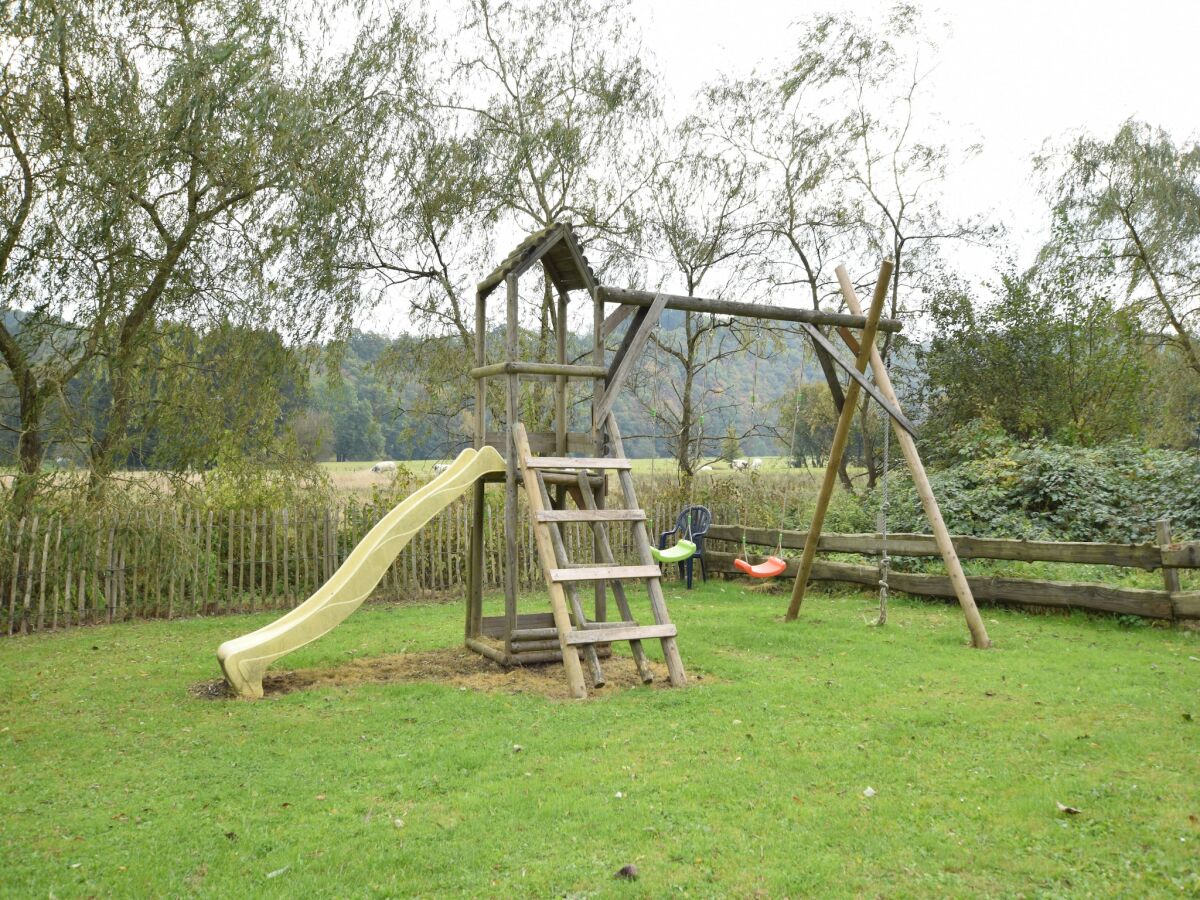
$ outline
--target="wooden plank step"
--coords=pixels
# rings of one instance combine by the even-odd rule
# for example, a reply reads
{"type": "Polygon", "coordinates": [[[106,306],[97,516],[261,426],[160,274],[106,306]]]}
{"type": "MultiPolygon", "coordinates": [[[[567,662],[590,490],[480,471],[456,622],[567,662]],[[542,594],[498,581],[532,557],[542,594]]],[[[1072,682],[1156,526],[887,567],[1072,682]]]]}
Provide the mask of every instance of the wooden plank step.
{"type": "Polygon", "coordinates": [[[575,568],[555,568],[550,570],[550,580],[557,583],[566,582],[624,579],[661,578],[661,569],[656,565],[615,566],[582,566],[575,568]]]}
{"type": "Polygon", "coordinates": [[[546,510],[536,513],[536,519],[540,522],[587,522],[646,521],[646,515],[645,510],[635,509],[584,509],[546,510]]]}
{"type": "Polygon", "coordinates": [[[632,470],[632,463],[629,459],[606,457],[563,457],[543,456],[539,457],[527,456],[525,462],[527,467],[537,469],[597,469],[632,470]]]}
{"type": "Polygon", "coordinates": [[[567,644],[574,645],[597,643],[608,643],[613,641],[658,639],[676,637],[677,631],[675,624],[668,623],[659,625],[641,625],[573,630],[567,637],[567,644]]]}

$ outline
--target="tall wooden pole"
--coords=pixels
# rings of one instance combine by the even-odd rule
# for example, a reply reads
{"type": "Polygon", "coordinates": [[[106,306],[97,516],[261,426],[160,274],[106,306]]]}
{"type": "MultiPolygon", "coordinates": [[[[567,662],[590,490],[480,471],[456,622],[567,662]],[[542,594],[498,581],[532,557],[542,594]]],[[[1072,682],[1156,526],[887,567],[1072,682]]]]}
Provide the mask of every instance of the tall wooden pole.
{"type": "MultiPolygon", "coordinates": [[[[913,437],[893,420],[891,424],[897,437],[935,539],[966,620],[973,646],[980,649],[990,647],[990,640],[931,487],[913,437]]],[[[899,404],[888,373],[873,342],[870,346],[870,363],[876,387],[898,410],[899,404]]],[[[836,272],[844,299],[851,314],[861,314],[861,307],[846,269],[839,265],[836,272]]]]}
{"type": "MultiPolygon", "coordinates": [[[[824,519],[838,474],[838,469],[847,444],[861,388],[857,381],[851,379],[846,391],[844,403],[837,424],[824,477],[813,513],[798,572],[786,616],[786,621],[793,621],[797,618],[812,569],[824,519]]],[[[861,337],[861,345],[856,361],[857,370],[864,373],[875,341],[878,325],[894,265],[891,260],[884,260],[881,265],[870,310],[861,337]]]]}
{"type": "MultiPolygon", "coordinates": [[[[517,625],[518,561],[517,551],[518,529],[518,465],[515,441],[515,427],[519,421],[520,382],[517,374],[511,373],[506,376],[506,445],[507,466],[505,489],[505,537],[506,557],[504,585],[505,589],[505,653],[512,654],[512,634],[517,625]]],[[[518,282],[515,274],[506,276],[506,328],[505,361],[515,361],[519,358],[518,301],[518,282]]]]}
{"type": "MultiPolygon", "coordinates": [[[[486,486],[481,479],[473,485],[471,511],[471,540],[469,554],[465,633],[465,639],[479,638],[481,632],[483,584],[484,532],[486,486]]],[[[487,417],[487,378],[478,378],[475,385],[474,448],[481,451],[486,441],[487,417]]],[[[486,365],[486,298],[477,294],[475,313],[475,366],[486,365]]]]}

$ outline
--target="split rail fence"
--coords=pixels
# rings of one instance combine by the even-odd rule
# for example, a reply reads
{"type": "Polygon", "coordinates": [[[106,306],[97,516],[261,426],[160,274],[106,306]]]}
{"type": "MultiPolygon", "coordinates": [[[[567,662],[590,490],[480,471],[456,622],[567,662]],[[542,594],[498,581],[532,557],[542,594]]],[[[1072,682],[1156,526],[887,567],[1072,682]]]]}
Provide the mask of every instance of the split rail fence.
{"type": "MultiPolygon", "coordinates": [[[[1170,620],[1200,618],[1200,590],[1181,591],[1179,569],[1200,569],[1200,541],[1171,543],[1169,522],[1158,522],[1159,543],[1130,544],[1036,541],[960,536],[952,537],[959,558],[1035,562],[1052,562],[1123,567],[1162,572],[1163,589],[1127,587],[1101,583],[1042,580],[993,575],[968,575],[968,581],[978,601],[1027,606],[1064,607],[1170,620]]],[[[772,550],[781,542],[784,550],[802,552],[808,533],[714,524],[708,532],[707,568],[710,573],[736,573],[733,561],[744,544],[772,550]]],[[[890,568],[887,578],[890,589],[920,596],[954,599],[955,593],[949,577],[943,574],[912,573],[890,568]]],[[[879,566],[817,559],[812,572],[813,580],[848,583],[878,588],[879,566]]],[[[885,546],[880,534],[825,534],[819,538],[818,552],[879,557],[885,546]]],[[[889,557],[940,557],[932,535],[897,533],[887,535],[886,547],[889,557]]],[[[786,575],[796,576],[799,559],[787,559],[786,575]]]]}

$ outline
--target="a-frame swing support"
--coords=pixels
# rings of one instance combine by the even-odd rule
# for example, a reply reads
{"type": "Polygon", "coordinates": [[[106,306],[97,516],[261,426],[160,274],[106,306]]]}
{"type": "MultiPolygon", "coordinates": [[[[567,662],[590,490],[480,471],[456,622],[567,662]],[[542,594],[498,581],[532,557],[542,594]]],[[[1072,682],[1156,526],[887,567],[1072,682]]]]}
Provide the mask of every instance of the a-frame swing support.
{"type": "MultiPolygon", "coordinates": [[[[882,396],[881,405],[887,411],[968,626],[973,646],[982,649],[991,646],[989,638],[916,447],[911,427],[900,411],[896,394],[875,343],[876,332],[894,267],[892,260],[885,260],[881,266],[863,332],[857,346],[844,327],[841,334],[849,347],[856,352],[856,370],[864,374],[869,361],[877,390],[882,396]]],[[[852,379],[847,390],[846,400],[840,415],[821,488],[810,524],[786,617],[789,622],[797,618],[811,573],[826,511],[832,494],[839,464],[845,451],[860,386],[859,379],[852,379]]],[[[836,272],[843,297],[851,315],[862,316],[861,305],[845,267],[839,266],[836,272]]]]}

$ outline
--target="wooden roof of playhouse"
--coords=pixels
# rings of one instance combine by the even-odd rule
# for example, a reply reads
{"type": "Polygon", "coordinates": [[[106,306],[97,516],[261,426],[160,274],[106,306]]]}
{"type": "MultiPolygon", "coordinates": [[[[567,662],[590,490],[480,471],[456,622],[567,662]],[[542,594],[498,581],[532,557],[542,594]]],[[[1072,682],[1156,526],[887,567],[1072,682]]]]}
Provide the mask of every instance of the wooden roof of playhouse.
{"type": "Polygon", "coordinates": [[[526,237],[501,263],[498,267],[477,284],[477,294],[486,297],[511,274],[521,275],[537,261],[541,261],[548,277],[557,288],[564,291],[583,289],[594,291],[596,284],[594,273],[588,263],[570,222],[553,223],[526,237]]]}

